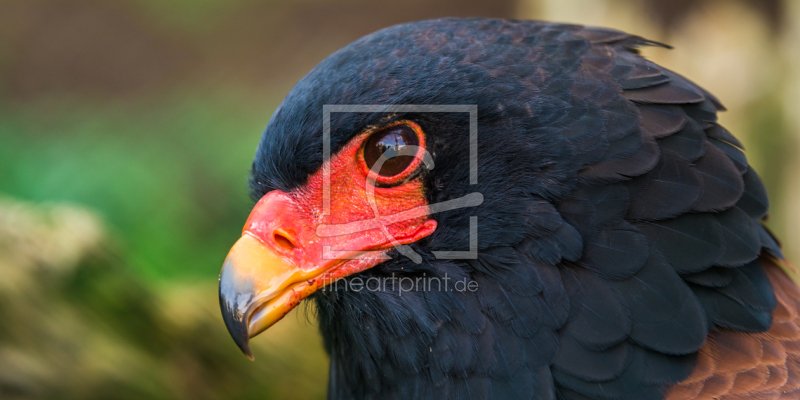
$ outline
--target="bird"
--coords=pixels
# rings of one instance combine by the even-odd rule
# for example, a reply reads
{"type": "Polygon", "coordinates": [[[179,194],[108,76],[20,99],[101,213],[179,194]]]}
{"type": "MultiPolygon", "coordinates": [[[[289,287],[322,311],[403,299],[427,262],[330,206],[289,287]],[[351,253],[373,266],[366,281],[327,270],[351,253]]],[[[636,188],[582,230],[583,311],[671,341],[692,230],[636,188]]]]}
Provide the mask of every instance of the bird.
{"type": "Polygon", "coordinates": [[[718,122],[717,114],[726,109],[716,97],[690,80],[643,57],[640,49],[667,45],[614,29],[538,21],[473,18],[444,18],[395,25],[363,37],[328,56],[293,87],[270,119],[256,149],[249,186],[255,204],[241,235],[224,260],[219,283],[219,299],[225,326],[240,349],[252,359],[249,340],[270,327],[305,300],[317,320],[329,361],[328,399],[800,399],[800,291],[787,272],[792,269],[777,239],[764,224],[770,206],[765,186],[747,160],[742,143],[718,122]]]}

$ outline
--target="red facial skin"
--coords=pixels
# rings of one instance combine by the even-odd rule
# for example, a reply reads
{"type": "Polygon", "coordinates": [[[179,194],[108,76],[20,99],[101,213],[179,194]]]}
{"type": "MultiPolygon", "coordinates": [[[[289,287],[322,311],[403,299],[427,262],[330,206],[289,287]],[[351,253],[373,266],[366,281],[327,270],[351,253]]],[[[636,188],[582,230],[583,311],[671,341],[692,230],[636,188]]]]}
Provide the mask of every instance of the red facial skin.
{"type": "MultiPolygon", "coordinates": [[[[409,179],[420,167],[423,149],[405,171],[394,177],[382,177],[369,170],[363,158],[363,143],[375,130],[370,130],[359,135],[353,139],[316,173],[310,176],[306,185],[287,193],[275,190],[265,195],[254,208],[244,227],[244,233],[255,237],[300,269],[305,280],[302,285],[295,285],[292,290],[296,293],[292,299],[293,305],[320,288],[335,280],[370,268],[388,259],[386,254],[394,244],[409,244],[428,236],[436,229],[436,222],[430,217],[420,178],[409,179]],[[323,172],[326,167],[330,170],[330,212],[326,215],[323,211],[323,172]],[[390,187],[373,186],[376,181],[380,184],[397,184],[390,187]],[[374,190],[372,203],[367,189],[374,190]],[[389,237],[382,231],[381,226],[385,226],[389,237]],[[378,216],[373,213],[373,206],[378,210],[378,216]]],[[[399,121],[415,130],[419,134],[420,148],[424,149],[425,137],[418,125],[408,121],[399,121]]]]}

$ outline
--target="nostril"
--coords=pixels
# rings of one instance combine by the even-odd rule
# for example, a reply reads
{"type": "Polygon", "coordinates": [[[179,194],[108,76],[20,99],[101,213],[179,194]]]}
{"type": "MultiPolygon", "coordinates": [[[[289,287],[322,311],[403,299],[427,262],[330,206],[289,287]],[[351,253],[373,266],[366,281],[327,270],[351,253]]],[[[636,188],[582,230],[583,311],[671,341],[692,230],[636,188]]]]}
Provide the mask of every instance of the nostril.
{"type": "Polygon", "coordinates": [[[276,244],[279,249],[288,252],[294,250],[295,246],[293,242],[285,232],[277,231],[273,233],[273,238],[276,244]]]}

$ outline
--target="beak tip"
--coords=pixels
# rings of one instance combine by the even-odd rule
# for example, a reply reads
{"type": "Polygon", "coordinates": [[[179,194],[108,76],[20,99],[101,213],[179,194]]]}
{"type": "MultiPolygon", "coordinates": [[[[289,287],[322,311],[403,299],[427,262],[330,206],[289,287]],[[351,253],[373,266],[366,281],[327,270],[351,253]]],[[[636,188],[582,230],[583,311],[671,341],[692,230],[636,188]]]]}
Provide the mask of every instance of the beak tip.
{"type": "Polygon", "coordinates": [[[243,312],[239,310],[232,304],[227,299],[223,292],[222,284],[220,287],[220,306],[222,315],[227,329],[232,338],[243,354],[253,361],[254,357],[249,342],[249,334],[248,330],[247,319],[243,312]]]}
{"type": "Polygon", "coordinates": [[[232,335],[235,343],[246,357],[253,361],[254,357],[249,343],[249,338],[246,333],[242,336],[239,335],[235,336],[232,335]]]}
{"type": "Polygon", "coordinates": [[[241,342],[237,341],[237,345],[242,352],[246,357],[252,361],[254,361],[254,357],[251,349],[248,340],[243,341],[245,342],[241,342]]]}
{"type": "MultiPolygon", "coordinates": [[[[242,330],[241,325],[237,324],[234,326],[227,324],[229,319],[225,317],[226,323],[229,333],[237,346],[242,352],[243,354],[251,360],[255,360],[249,343],[249,336],[247,333],[246,328],[242,330]]],[[[225,314],[223,310],[223,315],[225,314]]]]}

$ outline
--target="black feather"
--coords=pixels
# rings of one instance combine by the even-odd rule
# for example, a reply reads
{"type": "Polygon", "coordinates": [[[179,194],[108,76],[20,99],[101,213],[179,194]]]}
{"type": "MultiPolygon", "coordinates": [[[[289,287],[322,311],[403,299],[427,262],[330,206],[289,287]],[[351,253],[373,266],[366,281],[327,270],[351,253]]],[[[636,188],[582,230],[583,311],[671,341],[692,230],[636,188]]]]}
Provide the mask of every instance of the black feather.
{"type": "Polygon", "coordinates": [[[543,199],[532,199],[526,202],[526,208],[527,208],[523,222],[530,232],[531,236],[544,236],[553,232],[561,226],[563,221],[559,213],[551,203],[543,199]]]}
{"type": "Polygon", "coordinates": [[[562,259],[574,261],[581,257],[583,249],[583,243],[580,233],[571,225],[567,223],[563,223],[553,234],[545,236],[525,239],[518,247],[523,253],[540,262],[551,264],[558,264],[562,259]]]}
{"type": "Polygon", "coordinates": [[[508,324],[519,315],[510,297],[508,291],[492,279],[485,276],[476,276],[475,280],[479,289],[475,292],[479,299],[482,309],[486,315],[496,321],[504,324],[508,324]]]}
{"type": "Polygon", "coordinates": [[[618,344],[627,338],[631,328],[631,318],[620,294],[615,291],[610,283],[596,277],[591,273],[577,271],[583,287],[582,295],[573,302],[571,318],[562,329],[561,333],[590,350],[601,351],[618,344]]]}
{"type": "Polygon", "coordinates": [[[608,139],[613,141],[627,136],[635,132],[639,129],[639,118],[636,114],[636,107],[625,101],[619,103],[614,105],[614,109],[604,110],[601,113],[605,122],[606,132],[608,139]]]}
{"type": "Polygon", "coordinates": [[[750,169],[742,176],[744,183],[744,191],[736,206],[744,211],[753,218],[757,220],[763,219],[766,215],[769,208],[769,202],[766,190],[758,174],[754,170],[750,169]]]}
{"type": "Polygon", "coordinates": [[[510,381],[517,375],[525,363],[525,353],[523,343],[524,339],[518,336],[508,328],[498,327],[494,332],[494,348],[493,350],[496,355],[497,361],[490,373],[491,377],[496,381],[510,381]]]}
{"type": "Polygon", "coordinates": [[[677,355],[686,355],[696,353],[705,343],[705,339],[708,332],[708,327],[705,314],[701,305],[687,289],[686,295],[691,297],[691,301],[685,301],[678,310],[674,319],[655,324],[636,324],[631,333],[631,340],[646,348],[662,354],[677,355]]]}
{"type": "Polygon", "coordinates": [[[730,270],[733,277],[731,283],[720,288],[708,288],[694,285],[690,285],[706,311],[710,323],[714,324],[719,327],[750,332],[764,332],[770,327],[772,320],[772,311],[777,303],[769,280],[757,260],[745,266],[730,270]]]}
{"type": "Polygon", "coordinates": [[[568,393],[568,398],[583,399],[619,399],[632,400],[646,398],[663,398],[663,390],[660,385],[677,382],[690,373],[694,362],[695,356],[668,356],[632,346],[632,360],[630,365],[619,378],[606,382],[592,383],[583,381],[557,371],[554,374],[560,386],[570,388],[562,391],[568,393]]]}
{"type": "Polygon", "coordinates": [[[556,207],[566,222],[576,228],[584,239],[595,233],[596,229],[595,216],[595,208],[593,203],[586,198],[580,197],[581,193],[576,193],[573,196],[560,202],[556,207]]]}
{"type": "Polygon", "coordinates": [[[649,173],[636,179],[634,185],[639,184],[644,185],[644,191],[634,198],[628,213],[628,218],[639,220],[658,220],[677,216],[690,210],[702,193],[702,180],[695,167],[690,165],[686,159],[668,149],[662,149],[662,155],[658,165],[649,173]]]}
{"type": "Polygon", "coordinates": [[[699,272],[710,267],[721,257],[725,250],[722,229],[720,225],[712,215],[704,214],[686,214],[677,218],[665,221],[643,222],[635,224],[653,246],[665,256],[667,260],[677,272],[682,274],[699,272]]]}
{"type": "Polygon", "coordinates": [[[743,211],[737,207],[732,207],[724,212],[715,215],[722,228],[725,244],[725,251],[722,255],[715,263],[723,266],[740,266],[749,263],[757,258],[761,249],[761,243],[758,231],[758,224],[743,211]]]}
{"type": "Polygon", "coordinates": [[[517,315],[510,323],[511,328],[518,337],[525,338],[533,338],[539,330],[542,322],[542,315],[546,310],[543,299],[539,296],[527,297],[511,295],[517,315]]]}
{"type": "Polygon", "coordinates": [[[665,83],[654,86],[633,90],[627,90],[622,93],[626,98],[637,103],[650,104],[678,104],[699,103],[706,99],[696,88],[688,84],[681,78],[674,74],[667,74],[671,79],[670,83],[665,83]]]}
{"type": "Polygon", "coordinates": [[[598,227],[603,227],[621,220],[626,213],[630,203],[630,197],[627,188],[621,184],[610,184],[601,186],[592,186],[583,188],[581,196],[590,200],[594,204],[595,218],[595,222],[598,227]]]}
{"type": "Polygon", "coordinates": [[[550,265],[541,265],[539,269],[540,276],[545,285],[546,290],[540,295],[545,305],[542,315],[542,323],[552,329],[557,329],[563,326],[569,315],[571,307],[571,301],[568,295],[566,286],[562,278],[562,272],[558,267],[550,265]]]}
{"type": "Polygon", "coordinates": [[[584,266],[600,275],[610,279],[625,279],[636,273],[645,263],[648,258],[649,252],[647,240],[638,230],[628,223],[620,223],[619,225],[605,229],[592,236],[588,241],[585,249],[583,258],[579,261],[584,266]]]}
{"type": "Polygon", "coordinates": [[[632,74],[627,76],[624,80],[620,81],[620,86],[626,90],[644,88],[669,82],[670,78],[659,69],[656,65],[648,61],[645,63],[636,65],[632,74]]]}
{"type": "Polygon", "coordinates": [[[723,296],[711,289],[694,285],[692,289],[699,299],[705,310],[710,323],[718,327],[748,332],[764,332],[770,327],[772,320],[771,313],[743,306],[729,297],[723,296]]]}
{"type": "Polygon", "coordinates": [[[764,226],[758,223],[758,231],[761,243],[763,247],[768,253],[777,258],[781,259],[785,259],[782,253],[780,244],[770,231],[764,226]]]}
{"type": "Polygon", "coordinates": [[[697,122],[704,129],[708,129],[718,125],[716,124],[717,118],[715,106],[708,99],[698,104],[694,104],[683,106],[688,116],[697,122]]]}
{"type": "Polygon", "coordinates": [[[771,316],[772,311],[776,305],[776,299],[770,282],[765,272],[758,261],[754,261],[747,265],[733,270],[733,279],[730,285],[717,289],[718,292],[734,300],[743,306],[748,308],[767,313],[771,316]]]}
{"type": "Polygon", "coordinates": [[[474,371],[481,376],[489,376],[491,372],[495,368],[499,355],[495,350],[495,342],[496,338],[495,333],[495,324],[488,324],[485,330],[474,338],[475,346],[474,371]]]}
{"type": "Polygon", "coordinates": [[[652,351],[645,349],[637,349],[637,350],[630,368],[641,371],[645,382],[655,385],[671,385],[681,381],[692,372],[697,360],[697,353],[693,353],[688,355],[676,356],[652,351]]]}
{"type": "Polygon", "coordinates": [[[524,368],[519,370],[511,377],[507,380],[495,379],[492,382],[492,394],[495,398],[502,399],[508,399],[531,400],[531,393],[538,391],[539,381],[539,376],[532,370],[524,368]]]}
{"type": "Polygon", "coordinates": [[[732,282],[733,278],[732,269],[724,267],[713,267],[697,273],[682,275],[682,278],[688,282],[698,285],[711,288],[728,286],[732,282]]]}
{"type": "Polygon", "coordinates": [[[633,323],[630,338],[639,345],[666,354],[689,354],[695,352],[704,344],[708,331],[705,315],[701,306],[694,295],[675,272],[659,255],[653,254],[646,265],[634,276],[624,281],[613,283],[625,300],[625,304],[630,310],[633,323]]]}
{"type": "Polygon", "coordinates": [[[689,161],[693,162],[702,157],[706,150],[706,137],[704,132],[698,123],[693,120],[689,120],[682,130],[658,140],[659,145],[664,149],[668,149],[680,155],[689,161]]]}
{"type": "Polygon", "coordinates": [[[729,208],[736,204],[744,191],[744,182],[738,170],[728,156],[715,146],[709,146],[706,154],[696,164],[698,173],[703,178],[703,192],[698,201],[693,207],[694,211],[717,211],[729,208]]]}
{"type": "Polygon", "coordinates": [[[420,368],[423,364],[423,349],[418,340],[412,335],[408,334],[391,338],[392,342],[392,346],[388,346],[389,353],[388,356],[391,361],[401,369],[405,371],[411,371],[415,373],[419,372],[420,368]]]}
{"type": "Polygon", "coordinates": [[[714,124],[714,125],[706,130],[707,137],[732,145],[740,149],[744,149],[744,145],[734,136],[725,128],[718,124],[714,124]]]}
{"type": "Polygon", "coordinates": [[[556,391],[552,375],[550,368],[540,368],[535,371],[537,377],[538,387],[536,392],[534,398],[538,400],[556,400],[556,391]]]}
{"type": "Polygon", "coordinates": [[[590,181],[618,181],[641,175],[649,171],[657,165],[660,154],[660,148],[654,139],[645,137],[640,150],[625,159],[598,163],[587,167],[580,172],[580,177],[590,181]]]}
{"type": "Polygon", "coordinates": [[[643,140],[641,132],[637,131],[621,138],[610,142],[608,149],[598,163],[606,163],[624,159],[630,156],[639,150],[642,146],[643,140]]]}
{"type": "Polygon", "coordinates": [[[731,160],[734,164],[738,170],[740,174],[744,174],[748,170],[749,166],[745,155],[743,151],[727,142],[722,141],[710,138],[708,142],[724,152],[731,160]]]}
{"type": "MultiPolygon", "coordinates": [[[[629,344],[624,342],[603,351],[592,351],[570,338],[562,337],[559,344],[559,351],[555,359],[553,366],[556,370],[577,378],[590,382],[600,382],[612,380],[620,376],[630,363],[632,352],[629,344]]],[[[557,375],[554,375],[556,382],[561,383],[557,375]]]]}
{"type": "MultiPolygon", "coordinates": [[[[476,268],[484,272],[494,285],[498,285],[506,291],[523,296],[534,296],[542,292],[544,287],[538,273],[538,265],[530,263],[519,251],[509,247],[498,247],[483,252],[479,255],[478,260],[473,262],[476,268]]],[[[440,290],[442,285],[436,285],[433,289],[440,290]]]]}
{"type": "Polygon", "coordinates": [[[638,106],[642,118],[641,127],[644,133],[653,138],[660,138],[668,136],[677,132],[684,128],[688,121],[688,117],[682,107],[666,105],[646,105],[642,104],[638,106]]]}
{"type": "Polygon", "coordinates": [[[485,328],[487,324],[487,320],[482,310],[477,296],[463,296],[461,300],[462,307],[453,310],[452,321],[456,328],[474,335],[480,334],[485,328]]]}
{"type": "Polygon", "coordinates": [[[559,350],[559,338],[553,330],[547,329],[541,329],[531,340],[527,340],[523,342],[525,350],[525,357],[527,368],[536,369],[544,367],[550,367],[555,357],[559,350]]]}
{"type": "Polygon", "coordinates": [[[476,345],[473,336],[461,330],[455,329],[451,329],[452,339],[452,347],[450,351],[452,355],[452,362],[447,363],[448,359],[439,360],[439,367],[444,369],[449,373],[455,376],[466,377],[473,369],[475,357],[476,345]]]}
{"type": "Polygon", "coordinates": [[[581,36],[585,37],[593,43],[602,44],[620,41],[631,37],[631,35],[621,31],[613,29],[598,27],[587,27],[580,32],[581,36]]]}

